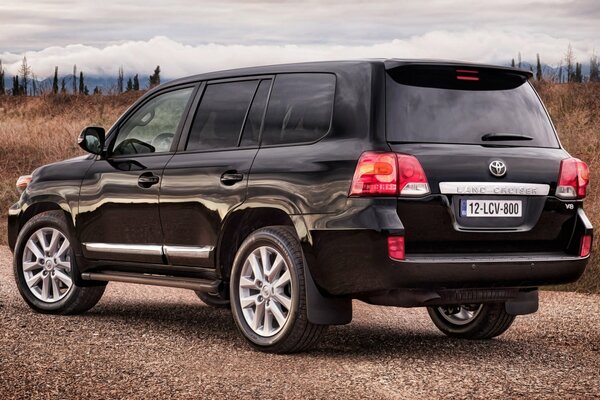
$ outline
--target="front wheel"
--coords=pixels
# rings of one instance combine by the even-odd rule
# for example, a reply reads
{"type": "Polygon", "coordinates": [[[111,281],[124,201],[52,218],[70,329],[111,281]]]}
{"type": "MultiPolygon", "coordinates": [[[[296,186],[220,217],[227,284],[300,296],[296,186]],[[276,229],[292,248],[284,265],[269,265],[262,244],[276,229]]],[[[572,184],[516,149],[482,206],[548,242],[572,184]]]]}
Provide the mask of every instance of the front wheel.
{"type": "Polygon", "coordinates": [[[244,241],[236,254],[230,280],[230,295],[232,312],[238,328],[246,340],[254,347],[262,351],[276,353],[292,353],[306,350],[315,345],[325,330],[327,326],[313,324],[307,319],[306,296],[304,274],[305,262],[299,240],[289,228],[284,226],[275,226],[260,229],[254,232],[244,241]]]}
{"type": "Polygon", "coordinates": [[[19,291],[23,298],[30,307],[38,312],[54,314],[75,314],[84,312],[93,307],[100,299],[105,289],[105,283],[91,283],[91,286],[77,286],[75,277],[78,272],[73,248],[76,238],[72,235],[63,211],[52,211],[39,214],[30,219],[23,227],[18,237],[14,255],[14,274],[19,291]]]}
{"type": "Polygon", "coordinates": [[[428,312],[433,322],[439,330],[448,336],[457,338],[468,339],[489,339],[501,335],[510,327],[516,316],[506,313],[504,303],[486,303],[484,304],[474,304],[454,305],[435,307],[428,307],[428,312]]]}

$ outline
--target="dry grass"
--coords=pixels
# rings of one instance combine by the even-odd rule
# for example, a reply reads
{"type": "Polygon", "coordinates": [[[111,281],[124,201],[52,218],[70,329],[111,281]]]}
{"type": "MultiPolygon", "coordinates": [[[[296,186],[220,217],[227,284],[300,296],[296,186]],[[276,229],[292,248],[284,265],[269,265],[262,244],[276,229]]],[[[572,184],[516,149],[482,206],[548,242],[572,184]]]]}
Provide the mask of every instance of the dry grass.
{"type": "Polygon", "coordinates": [[[22,98],[0,96],[0,207],[2,215],[0,222],[0,244],[6,244],[6,213],[8,208],[19,197],[14,184],[18,176],[28,174],[41,165],[83,154],[76,142],[76,138],[83,127],[90,125],[109,127],[126,108],[137,98],[138,94],[125,94],[120,96],[57,96],[22,98]]]}
{"type": "MultiPolygon", "coordinates": [[[[76,137],[83,127],[90,125],[110,126],[116,119],[137,97],[134,93],[118,96],[66,96],[35,98],[0,97],[0,206],[4,215],[0,222],[0,243],[6,244],[6,209],[18,198],[14,183],[19,175],[27,174],[40,165],[74,156],[82,153],[76,145],[76,137]]],[[[545,83],[536,86],[552,117],[563,144],[573,156],[583,159],[589,164],[592,175],[592,183],[600,182],[600,84],[578,84],[560,85],[545,83]]],[[[596,256],[583,278],[567,289],[600,293],[600,256],[596,256]]],[[[586,203],[586,211],[595,226],[600,226],[600,184],[592,184],[586,203]]],[[[596,252],[600,250],[600,241],[596,240],[594,246],[596,252]]]]}

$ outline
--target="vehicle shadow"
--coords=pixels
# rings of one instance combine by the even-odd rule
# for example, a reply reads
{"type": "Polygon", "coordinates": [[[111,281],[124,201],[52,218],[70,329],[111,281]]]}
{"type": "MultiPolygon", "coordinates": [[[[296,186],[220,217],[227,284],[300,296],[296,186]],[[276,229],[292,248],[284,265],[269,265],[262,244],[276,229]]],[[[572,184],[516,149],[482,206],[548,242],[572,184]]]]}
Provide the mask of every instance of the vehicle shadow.
{"type": "MultiPolygon", "coordinates": [[[[498,354],[508,354],[537,352],[535,344],[506,337],[491,340],[477,341],[469,341],[447,338],[433,328],[429,330],[419,326],[415,327],[407,326],[406,320],[398,322],[397,328],[387,325],[367,325],[355,322],[348,325],[330,327],[317,347],[302,356],[311,357],[325,357],[354,358],[358,356],[364,359],[379,358],[383,355],[392,355],[396,357],[421,358],[449,356],[456,357],[464,357],[468,359],[494,357],[498,354]]],[[[200,340],[208,338],[227,340],[237,347],[247,346],[238,333],[229,310],[213,308],[202,304],[179,303],[161,304],[145,302],[129,302],[125,304],[110,303],[99,306],[81,316],[92,321],[109,320],[114,323],[122,322],[128,329],[141,330],[146,334],[169,335],[175,334],[200,340]]],[[[549,352],[540,346],[539,351],[549,352]]]]}

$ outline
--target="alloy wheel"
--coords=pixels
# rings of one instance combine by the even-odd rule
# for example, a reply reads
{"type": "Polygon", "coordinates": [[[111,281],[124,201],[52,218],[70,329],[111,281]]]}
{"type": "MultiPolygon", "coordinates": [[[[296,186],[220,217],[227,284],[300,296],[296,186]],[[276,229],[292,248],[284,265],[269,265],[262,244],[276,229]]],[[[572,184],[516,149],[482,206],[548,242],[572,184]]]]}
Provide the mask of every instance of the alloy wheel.
{"type": "Polygon", "coordinates": [[[37,299],[47,303],[54,303],[64,298],[69,292],[73,286],[71,260],[71,249],[69,241],[62,232],[54,228],[41,228],[33,233],[29,238],[26,243],[22,258],[22,268],[27,288],[37,299]]]}
{"type": "Polygon", "coordinates": [[[469,304],[467,305],[446,306],[438,307],[439,314],[447,321],[455,325],[465,325],[473,321],[480,313],[483,307],[483,304],[469,304]]]}
{"type": "Polygon", "coordinates": [[[254,250],[247,257],[241,270],[239,285],[239,298],[242,311],[246,322],[253,332],[264,337],[272,337],[282,330],[290,316],[292,308],[292,284],[290,270],[284,258],[280,252],[271,246],[263,246],[254,250]]]}

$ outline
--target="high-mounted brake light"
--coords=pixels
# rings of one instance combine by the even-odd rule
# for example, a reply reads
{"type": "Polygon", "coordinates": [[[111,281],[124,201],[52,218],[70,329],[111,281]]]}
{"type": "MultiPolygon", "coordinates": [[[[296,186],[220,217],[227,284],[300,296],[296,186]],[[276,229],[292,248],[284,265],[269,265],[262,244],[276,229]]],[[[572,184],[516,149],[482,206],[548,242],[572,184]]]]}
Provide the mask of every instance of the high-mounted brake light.
{"type": "Polygon", "coordinates": [[[580,249],[580,257],[587,257],[591,253],[592,243],[592,236],[590,235],[584,235],[581,240],[580,249]]]}
{"type": "Polygon", "coordinates": [[[382,152],[366,152],[361,155],[354,174],[350,192],[350,196],[422,196],[430,193],[428,182],[422,166],[416,158],[411,155],[382,152]]]}
{"type": "Polygon", "coordinates": [[[25,190],[32,179],[32,175],[23,175],[25,176],[21,176],[17,179],[16,186],[17,190],[21,193],[25,190]]]}
{"type": "Polygon", "coordinates": [[[476,75],[480,72],[476,70],[457,69],[456,71],[457,75],[456,78],[457,80],[474,81],[478,81],[481,79],[476,75]]]}
{"type": "Polygon", "coordinates": [[[565,199],[574,199],[578,198],[583,199],[586,195],[586,189],[589,182],[589,170],[586,163],[576,158],[569,158],[561,161],[558,183],[556,191],[556,196],[565,199]]]}

